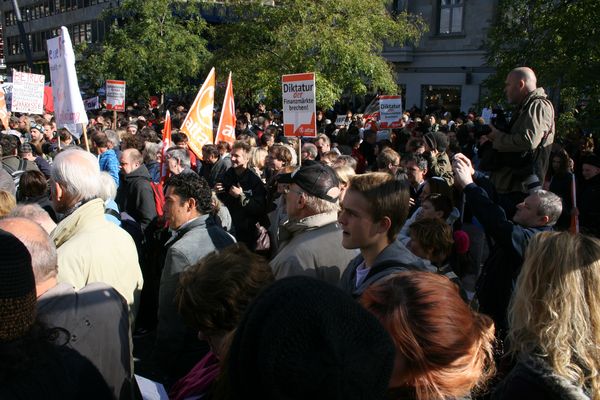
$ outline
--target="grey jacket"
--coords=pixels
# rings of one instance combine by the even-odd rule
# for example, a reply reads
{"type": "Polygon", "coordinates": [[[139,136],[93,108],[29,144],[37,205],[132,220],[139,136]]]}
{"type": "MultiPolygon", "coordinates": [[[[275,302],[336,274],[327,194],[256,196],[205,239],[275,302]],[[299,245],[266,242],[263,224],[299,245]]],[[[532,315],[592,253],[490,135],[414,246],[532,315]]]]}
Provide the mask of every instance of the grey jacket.
{"type": "Polygon", "coordinates": [[[223,248],[235,243],[235,239],[223,229],[215,224],[213,218],[208,215],[202,215],[176,231],[171,239],[165,244],[167,248],[165,262],[160,281],[159,296],[158,321],[155,354],[162,367],[167,371],[172,364],[176,364],[178,359],[184,351],[186,346],[186,327],[178,311],[174,300],[176,291],[179,285],[179,279],[181,272],[198,262],[202,258],[213,251],[223,248]]]}
{"type": "Polygon", "coordinates": [[[356,271],[364,260],[362,254],[353,259],[345,270],[340,283],[340,287],[346,292],[356,298],[361,296],[364,291],[370,286],[381,279],[394,273],[409,270],[431,272],[435,273],[438,270],[428,262],[412,254],[399,240],[395,240],[390,244],[377,256],[373,265],[365,278],[357,288],[356,283],[356,271]]]}
{"type": "Polygon", "coordinates": [[[97,367],[116,399],[128,399],[133,398],[131,383],[132,375],[132,350],[130,344],[128,311],[127,304],[115,289],[103,283],[96,282],[88,285],[77,291],[69,283],[60,283],[40,296],[37,303],[37,310],[41,320],[51,327],[60,327],[66,329],[69,333],[70,339],[69,346],[88,359],[97,367]]]}
{"type": "Polygon", "coordinates": [[[281,226],[279,233],[279,252],[270,262],[275,278],[279,279],[290,276],[301,275],[311,276],[333,284],[337,285],[348,263],[356,256],[356,252],[342,248],[342,233],[337,223],[337,212],[318,214],[304,218],[298,221],[288,221],[281,226]]]}

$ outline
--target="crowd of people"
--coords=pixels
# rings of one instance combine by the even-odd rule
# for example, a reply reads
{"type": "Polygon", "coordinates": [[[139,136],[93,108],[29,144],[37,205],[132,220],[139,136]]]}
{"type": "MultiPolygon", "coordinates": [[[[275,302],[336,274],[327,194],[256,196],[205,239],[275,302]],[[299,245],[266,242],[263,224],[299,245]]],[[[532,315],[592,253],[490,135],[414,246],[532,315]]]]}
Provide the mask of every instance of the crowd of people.
{"type": "Polygon", "coordinates": [[[112,113],[94,112],[84,135],[57,127],[52,116],[12,115],[1,136],[0,220],[0,399],[141,398],[135,372],[162,383],[172,399],[404,399],[433,400],[467,398],[518,399],[600,399],[600,161],[591,136],[567,137],[556,131],[554,109],[529,67],[512,70],[506,80],[506,96],[515,109],[509,119],[496,114],[490,122],[474,113],[426,115],[414,108],[403,113],[399,128],[377,131],[377,121],[349,111],[343,124],[332,123],[336,112],[318,111],[316,137],[283,137],[280,114],[261,105],[250,113],[237,112],[236,141],[203,145],[201,154],[195,154],[180,126],[187,112],[184,105],[172,109],[171,146],[163,149],[163,113],[133,104],[114,121],[112,113]],[[148,359],[133,361],[140,337],[152,340],[148,359]]]}

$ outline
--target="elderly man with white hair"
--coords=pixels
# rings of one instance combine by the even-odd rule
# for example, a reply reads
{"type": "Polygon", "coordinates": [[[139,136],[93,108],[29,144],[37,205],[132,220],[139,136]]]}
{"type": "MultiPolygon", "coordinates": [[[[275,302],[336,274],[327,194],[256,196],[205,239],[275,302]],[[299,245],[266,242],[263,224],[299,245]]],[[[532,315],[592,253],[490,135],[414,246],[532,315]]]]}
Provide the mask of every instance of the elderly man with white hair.
{"type": "Polygon", "coordinates": [[[103,282],[115,288],[127,302],[134,317],[143,283],[142,273],[138,261],[138,256],[134,242],[128,233],[114,224],[107,221],[104,216],[104,201],[98,196],[101,186],[98,162],[92,154],[81,150],[73,149],[59,153],[53,163],[50,182],[53,206],[57,212],[62,213],[64,217],[51,234],[58,251],[58,281],[69,283],[79,289],[93,282],[103,282]]]}

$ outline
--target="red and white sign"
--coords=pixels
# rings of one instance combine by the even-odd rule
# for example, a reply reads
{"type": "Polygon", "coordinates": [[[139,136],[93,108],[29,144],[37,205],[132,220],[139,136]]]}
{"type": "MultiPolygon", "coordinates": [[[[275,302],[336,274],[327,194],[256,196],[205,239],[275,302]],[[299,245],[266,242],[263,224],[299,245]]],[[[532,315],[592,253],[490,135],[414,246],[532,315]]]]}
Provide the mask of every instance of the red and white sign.
{"type": "Polygon", "coordinates": [[[380,115],[379,118],[379,129],[391,129],[400,127],[403,112],[402,111],[402,103],[401,96],[393,95],[379,96],[380,115]]]}
{"type": "Polygon", "coordinates": [[[282,75],[283,120],[284,136],[295,136],[314,137],[317,135],[316,122],[315,73],[305,73],[301,74],[282,75]]]}
{"type": "Polygon", "coordinates": [[[126,83],[125,81],[113,80],[106,80],[106,109],[114,111],[125,111],[125,105],[126,83]]]}
{"type": "Polygon", "coordinates": [[[13,90],[11,111],[34,114],[42,114],[44,110],[44,92],[45,76],[41,75],[22,72],[13,70],[13,90]]]}

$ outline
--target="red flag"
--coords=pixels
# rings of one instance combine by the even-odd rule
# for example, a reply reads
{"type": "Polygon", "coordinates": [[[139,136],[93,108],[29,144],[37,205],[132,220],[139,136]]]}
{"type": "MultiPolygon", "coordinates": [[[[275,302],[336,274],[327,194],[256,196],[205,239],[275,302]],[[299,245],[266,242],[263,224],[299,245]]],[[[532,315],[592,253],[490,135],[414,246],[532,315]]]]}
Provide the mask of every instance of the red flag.
{"type": "Polygon", "coordinates": [[[166,158],[166,154],[167,150],[171,147],[172,143],[171,136],[171,119],[169,111],[167,110],[164,124],[164,128],[162,133],[161,168],[161,180],[160,182],[164,184],[165,181],[168,177],[169,173],[168,168],[168,164],[166,158]]]}
{"type": "Polygon", "coordinates": [[[232,74],[230,72],[227,84],[223,105],[216,136],[215,143],[223,142],[227,142],[232,144],[235,140],[235,128],[236,122],[234,98],[232,83],[232,74]]]}

